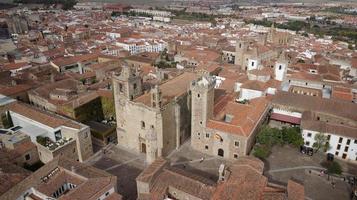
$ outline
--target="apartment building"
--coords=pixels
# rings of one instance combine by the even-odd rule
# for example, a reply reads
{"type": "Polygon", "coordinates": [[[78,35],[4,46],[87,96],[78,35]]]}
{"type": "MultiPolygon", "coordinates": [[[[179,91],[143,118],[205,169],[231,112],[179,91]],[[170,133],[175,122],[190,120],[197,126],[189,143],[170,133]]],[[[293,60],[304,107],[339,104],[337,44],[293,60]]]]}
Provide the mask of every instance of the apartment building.
{"type": "Polygon", "coordinates": [[[326,153],[332,154],[336,157],[345,161],[356,162],[357,155],[356,150],[357,146],[357,114],[356,116],[357,105],[351,102],[346,102],[333,99],[323,99],[316,97],[284,92],[279,92],[273,97],[272,102],[273,109],[270,119],[280,122],[283,124],[288,123],[286,124],[300,125],[302,131],[301,132],[306,146],[312,148],[315,142],[315,135],[322,134],[327,138],[328,148],[320,148],[326,153]]]}
{"type": "Polygon", "coordinates": [[[45,163],[49,162],[55,157],[59,155],[64,155],[69,158],[82,162],[89,158],[93,153],[91,136],[89,127],[85,125],[49,112],[43,111],[29,105],[17,102],[16,102],[5,105],[2,109],[3,111],[3,118],[10,127],[11,130],[15,130],[25,134],[30,137],[32,143],[34,143],[37,147],[40,160],[45,163]]]}

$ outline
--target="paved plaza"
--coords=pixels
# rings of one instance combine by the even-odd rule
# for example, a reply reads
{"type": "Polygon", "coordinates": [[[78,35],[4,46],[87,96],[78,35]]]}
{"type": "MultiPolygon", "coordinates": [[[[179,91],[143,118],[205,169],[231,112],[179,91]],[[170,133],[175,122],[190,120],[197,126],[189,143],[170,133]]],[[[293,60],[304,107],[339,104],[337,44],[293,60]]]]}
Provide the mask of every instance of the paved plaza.
{"type": "MultiPolygon", "coordinates": [[[[325,169],[319,164],[326,159],[325,155],[318,153],[313,155],[312,157],[301,153],[295,148],[288,146],[274,146],[271,155],[265,160],[265,175],[272,181],[282,184],[286,184],[288,180],[292,178],[301,182],[304,183],[305,189],[305,194],[308,199],[339,200],[350,199],[351,186],[346,182],[333,177],[328,178],[327,175],[319,176],[318,171],[325,169]],[[335,184],[335,187],[332,186],[332,180],[335,184]]],[[[350,174],[355,174],[357,167],[347,163],[339,161],[344,171],[350,174]]]]}

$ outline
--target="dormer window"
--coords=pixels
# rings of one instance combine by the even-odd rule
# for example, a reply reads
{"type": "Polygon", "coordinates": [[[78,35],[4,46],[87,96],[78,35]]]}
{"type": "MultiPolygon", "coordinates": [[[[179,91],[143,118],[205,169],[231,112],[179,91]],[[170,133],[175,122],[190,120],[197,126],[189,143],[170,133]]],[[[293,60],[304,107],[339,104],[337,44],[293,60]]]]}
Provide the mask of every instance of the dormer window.
{"type": "Polygon", "coordinates": [[[234,116],[229,114],[226,114],[224,120],[225,122],[230,123],[232,122],[234,116]]]}

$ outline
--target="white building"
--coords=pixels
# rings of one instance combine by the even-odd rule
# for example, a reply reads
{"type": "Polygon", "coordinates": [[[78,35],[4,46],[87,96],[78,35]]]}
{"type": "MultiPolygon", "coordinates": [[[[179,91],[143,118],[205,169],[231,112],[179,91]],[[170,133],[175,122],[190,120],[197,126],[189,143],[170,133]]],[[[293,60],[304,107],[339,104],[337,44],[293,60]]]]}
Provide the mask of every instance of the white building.
{"type": "Polygon", "coordinates": [[[329,145],[329,149],[320,148],[324,151],[333,155],[337,158],[352,162],[357,162],[357,124],[355,121],[348,124],[344,124],[338,118],[334,119],[329,116],[327,117],[320,114],[307,111],[303,113],[302,121],[301,122],[302,136],[304,139],[304,144],[305,146],[313,148],[314,143],[316,142],[315,137],[318,134],[323,134],[327,138],[329,145]]]}
{"type": "Polygon", "coordinates": [[[93,153],[90,129],[85,125],[63,117],[47,112],[38,109],[22,103],[15,102],[5,106],[7,119],[11,119],[11,122],[14,128],[29,136],[31,140],[37,147],[39,153],[39,157],[42,162],[46,163],[50,161],[55,157],[59,155],[64,155],[69,158],[82,162],[88,159],[93,153]],[[39,141],[42,137],[42,142],[39,141]]]}
{"type": "Polygon", "coordinates": [[[136,54],[146,52],[160,52],[164,50],[168,46],[166,42],[162,40],[153,40],[141,39],[127,38],[124,38],[117,40],[116,45],[120,47],[122,47],[126,50],[130,52],[130,54],[136,54]]]}
{"type": "MultiPolygon", "coordinates": [[[[357,155],[357,105],[353,103],[343,102],[336,100],[303,95],[279,91],[273,98],[272,103],[273,108],[270,119],[275,121],[279,121],[282,123],[288,123],[294,125],[300,125],[302,136],[304,140],[304,145],[312,148],[315,142],[315,136],[320,133],[326,136],[330,147],[324,152],[329,153],[342,160],[356,163],[357,155]]],[[[321,150],[325,150],[322,146],[321,150]]]]}
{"type": "Polygon", "coordinates": [[[140,13],[154,16],[169,17],[171,16],[171,12],[165,11],[156,10],[140,9],[130,9],[130,12],[140,13]]]}

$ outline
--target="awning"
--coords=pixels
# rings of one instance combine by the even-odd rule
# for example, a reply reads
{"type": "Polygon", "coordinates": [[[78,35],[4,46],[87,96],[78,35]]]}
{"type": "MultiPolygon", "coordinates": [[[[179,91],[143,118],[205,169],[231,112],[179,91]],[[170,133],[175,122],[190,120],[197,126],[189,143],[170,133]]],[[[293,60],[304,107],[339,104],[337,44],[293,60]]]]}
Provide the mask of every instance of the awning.
{"type": "Polygon", "coordinates": [[[286,122],[292,124],[300,124],[301,122],[301,118],[291,116],[287,115],[285,115],[277,113],[272,113],[270,117],[270,119],[272,119],[278,121],[286,122]]]}

